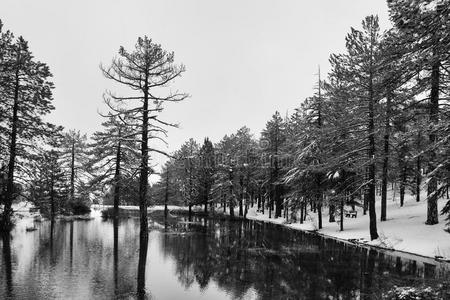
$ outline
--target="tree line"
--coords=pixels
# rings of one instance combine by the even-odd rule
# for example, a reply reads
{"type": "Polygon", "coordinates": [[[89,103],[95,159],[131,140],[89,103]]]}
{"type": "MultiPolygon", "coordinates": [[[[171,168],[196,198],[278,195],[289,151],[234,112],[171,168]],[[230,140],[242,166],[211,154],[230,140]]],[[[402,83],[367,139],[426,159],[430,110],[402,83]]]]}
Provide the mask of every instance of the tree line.
{"type": "Polygon", "coordinates": [[[169,126],[177,126],[158,118],[165,102],[176,102],[185,99],[188,94],[167,92],[166,87],[184,72],[184,65],[174,64],[174,52],[168,52],[146,36],[138,39],[134,49],[130,52],[121,47],[109,66],[101,65],[99,70],[112,82],[128,87],[130,95],[120,96],[108,90],[104,94],[106,113],[100,114],[103,118],[102,129],[89,136],[76,130],[70,130],[45,121],[45,117],[54,109],[52,91],[54,87],[49,67],[35,58],[29,48],[28,43],[21,37],[16,37],[0,23],[0,164],[1,225],[7,232],[12,226],[13,213],[12,206],[14,201],[27,200],[32,202],[51,218],[58,214],[84,213],[89,210],[89,204],[101,198],[112,199],[117,210],[120,194],[123,201],[142,206],[143,221],[145,219],[148,196],[148,177],[152,170],[149,166],[149,153],[156,152],[167,154],[157,148],[149,147],[149,141],[157,140],[164,141],[169,126]]]}
{"type": "Polygon", "coordinates": [[[302,223],[309,212],[317,214],[317,227],[322,228],[322,211],[327,208],[330,222],[340,221],[340,230],[344,230],[344,212],[360,206],[370,219],[369,229],[372,240],[378,238],[377,220],[386,221],[388,214],[387,207],[388,189],[391,184],[399,191],[400,206],[404,205],[405,195],[408,190],[415,195],[415,201],[427,201],[427,216],[424,222],[429,225],[437,224],[439,213],[446,215],[449,221],[450,202],[438,209],[438,198],[448,196],[450,166],[449,155],[449,128],[450,38],[449,1],[389,1],[388,6],[392,27],[381,32],[377,15],[366,17],[359,28],[352,28],[345,38],[346,51],[330,55],[331,70],[323,80],[319,73],[314,93],[302,102],[295,112],[284,117],[277,111],[268,122],[258,138],[254,137],[246,126],[213,145],[207,138],[201,145],[192,139],[183,144],[162,169],[160,180],[153,188],[155,202],[184,204],[190,206],[200,204],[226,210],[231,215],[245,216],[248,205],[257,204],[259,210],[275,217],[298,219],[302,223]],[[377,213],[374,201],[378,192],[381,199],[381,209],[377,213]],[[421,188],[426,188],[427,199],[420,199],[421,188]]]}
{"type": "Polygon", "coordinates": [[[89,211],[89,205],[94,201],[104,197],[113,199],[115,220],[117,220],[121,198],[129,199],[140,206],[140,239],[138,273],[138,295],[145,295],[145,271],[148,242],[148,231],[147,208],[149,204],[149,176],[153,171],[149,164],[151,153],[169,154],[157,147],[159,141],[165,143],[167,128],[177,126],[159,117],[165,103],[182,101],[189,96],[184,93],[170,90],[170,86],[185,70],[184,65],[175,63],[173,52],[169,52],[146,36],[138,38],[133,50],[128,50],[121,46],[109,65],[100,64],[100,70],[105,77],[129,94],[121,95],[106,89],[103,96],[107,112],[100,114],[103,118],[102,129],[96,132],[88,139],[86,135],[74,130],[66,130],[62,127],[45,121],[45,116],[54,110],[52,92],[54,86],[51,80],[52,75],[47,65],[35,59],[29,49],[28,44],[22,37],[17,38],[0,23],[0,198],[0,231],[9,232],[14,224],[12,205],[14,201],[27,200],[32,202],[53,220],[57,214],[85,213],[89,211]]]}
{"type": "MultiPolygon", "coordinates": [[[[102,128],[89,138],[76,130],[68,130],[44,120],[53,109],[51,73],[48,66],[34,58],[26,41],[0,26],[0,192],[2,207],[2,228],[10,228],[13,201],[20,197],[32,200],[51,215],[81,210],[94,199],[104,198],[113,203],[117,215],[119,203],[139,204],[141,213],[142,226],[146,228],[147,206],[151,203],[182,203],[190,207],[201,203],[205,210],[212,206],[227,210],[230,215],[245,215],[249,205],[257,204],[260,210],[270,216],[304,220],[311,211],[317,214],[317,226],[322,228],[322,210],[329,209],[329,222],[339,221],[343,231],[344,210],[361,206],[370,217],[370,231],[372,239],[377,239],[377,214],[381,222],[387,219],[387,191],[390,183],[398,185],[401,206],[408,190],[415,194],[417,201],[427,201],[427,224],[432,225],[438,222],[437,200],[449,190],[449,72],[450,42],[449,1],[418,1],[410,2],[389,0],[388,5],[392,28],[381,32],[376,15],[366,17],[359,28],[352,28],[346,37],[346,51],[330,55],[331,70],[323,80],[319,74],[315,91],[293,113],[283,116],[276,111],[257,139],[245,126],[214,144],[206,138],[201,145],[191,138],[174,153],[167,153],[154,145],[159,141],[165,142],[168,127],[176,127],[175,123],[159,118],[165,103],[183,101],[189,95],[166,88],[186,71],[184,65],[175,63],[174,53],[167,51],[147,37],[139,38],[132,51],[121,47],[110,64],[99,66],[103,75],[119,86],[128,87],[129,94],[123,95],[107,90],[104,95],[106,111],[102,128]],[[159,153],[170,157],[160,173],[160,181],[151,187],[147,177],[155,171],[149,163],[152,153],[159,153]],[[376,213],[375,202],[377,189],[381,195],[381,211],[376,213]],[[419,199],[422,186],[427,188],[427,199],[419,199]]],[[[450,202],[440,211],[447,215],[450,211],[450,202]]]]}

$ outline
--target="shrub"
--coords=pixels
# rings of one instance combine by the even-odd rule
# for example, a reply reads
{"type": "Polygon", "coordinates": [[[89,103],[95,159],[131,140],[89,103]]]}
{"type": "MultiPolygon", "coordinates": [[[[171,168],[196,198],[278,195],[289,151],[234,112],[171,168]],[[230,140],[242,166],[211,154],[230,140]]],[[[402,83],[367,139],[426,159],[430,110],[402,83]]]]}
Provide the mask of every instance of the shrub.
{"type": "Polygon", "coordinates": [[[69,209],[72,214],[77,215],[82,215],[90,213],[91,209],[90,210],[90,206],[87,202],[80,199],[76,199],[76,200],[70,203],[69,204],[69,209]]]}

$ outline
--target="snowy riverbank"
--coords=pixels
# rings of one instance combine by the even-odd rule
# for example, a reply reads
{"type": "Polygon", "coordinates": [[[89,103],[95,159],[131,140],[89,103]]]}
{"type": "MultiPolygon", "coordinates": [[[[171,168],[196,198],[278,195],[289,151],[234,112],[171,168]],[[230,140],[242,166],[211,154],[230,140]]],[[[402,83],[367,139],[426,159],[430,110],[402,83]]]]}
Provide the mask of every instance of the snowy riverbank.
{"type": "MultiPolygon", "coordinates": [[[[398,195],[394,202],[390,194],[388,198],[387,217],[387,221],[382,222],[378,221],[377,224],[378,231],[380,238],[370,242],[369,227],[369,215],[363,215],[362,208],[358,208],[358,218],[344,218],[344,231],[339,231],[339,227],[337,222],[332,223],[328,222],[328,211],[323,211],[323,229],[316,231],[323,235],[345,240],[356,239],[365,244],[390,249],[431,257],[441,256],[450,259],[450,234],[444,230],[447,228],[444,216],[439,216],[439,224],[430,226],[425,224],[427,207],[426,201],[416,202],[412,195],[406,195],[404,206],[400,207],[398,195]]],[[[287,224],[285,218],[269,219],[267,211],[263,214],[257,212],[255,207],[250,209],[247,215],[248,219],[263,221],[280,224],[298,230],[313,231],[317,230],[317,214],[309,214],[304,224],[296,223],[287,224]]],[[[381,203],[379,197],[377,196],[376,208],[377,218],[379,221],[380,207],[381,203]]],[[[441,209],[447,200],[439,199],[439,209],[441,209]]],[[[427,198],[423,192],[421,200],[427,198]]]]}

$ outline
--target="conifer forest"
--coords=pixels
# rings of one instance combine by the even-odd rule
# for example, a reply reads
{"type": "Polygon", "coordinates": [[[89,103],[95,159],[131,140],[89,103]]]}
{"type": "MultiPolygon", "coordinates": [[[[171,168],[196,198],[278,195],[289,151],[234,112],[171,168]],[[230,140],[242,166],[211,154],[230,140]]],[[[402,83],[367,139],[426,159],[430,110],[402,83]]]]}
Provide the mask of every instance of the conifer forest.
{"type": "Polygon", "coordinates": [[[327,1],[319,3],[232,2],[185,1],[147,3],[133,1],[135,16],[130,15],[126,4],[85,4],[81,10],[86,18],[76,19],[78,35],[63,32],[77,12],[77,4],[44,3],[55,11],[36,10],[37,23],[28,20],[34,6],[0,0],[0,199],[0,299],[450,299],[450,0],[327,1]],[[317,39],[301,38],[296,51],[289,47],[297,30],[312,33],[317,39]],[[128,22],[150,22],[154,16],[163,21],[129,31],[128,22]],[[296,88],[301,85],[310,94],[282,98],[286,91],[303,91],[296,88]],[[45,18],[59,37],[40,30],[45,18]],[[249,52],[269,57],[253,55],[261,69],[251,68],[249,52]],[[310,77],[289,78],[304,73],[310,77]],[[120,27],[104,27],[115,22],[120,27]],[[247,97],[238,96],[245,88],[247,97]]]}

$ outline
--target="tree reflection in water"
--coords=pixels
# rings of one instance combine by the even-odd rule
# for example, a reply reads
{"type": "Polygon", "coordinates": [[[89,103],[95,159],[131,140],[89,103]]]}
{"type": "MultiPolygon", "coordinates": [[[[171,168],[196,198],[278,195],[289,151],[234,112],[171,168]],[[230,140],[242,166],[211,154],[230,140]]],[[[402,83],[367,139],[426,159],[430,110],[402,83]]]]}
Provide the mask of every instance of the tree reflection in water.
{"type": "Polygon", "coordinates": [[[209,220],[205,223],[202,219],[194,218],[192,222],[173,223],[161,236],[161,250],[176,261],[176,272],[179,282],[188,288],[195,282],[203,289],[213,280],[219,287],[236,299],[242,298],[250,290],[254,290],[260,299],[375,299],[395,286],[417,286],[425,283],[432,285],[436,274],[433,270],[436,265],[424,264],[419,268],[415,260],[406,260],[380,252],[363,248],[313,235],[296,232],[279,226],[251,221],[223,222],[209,220]]]}
{"type": "Polygon", "coordinates": [[[147,260],[148,242],[148,228],[140,228],[139,257],[138,264],[137,287],[137,291],[138,299],[146,299],[146,287],[145,276],[147,260]]]}
{"type": "Polygon", "coordinates": [[[27,233],[25,224],[16,227],[12,235],[2,236],[0,243],[0,299],[109,299],[149,298],[164,299],[376,299],[394,286],[436,286],[441,284],[446,288],[449,264],[441,264],[429,259],[399,255],[395,252],[379,252],[310,234],[306,234],[275,225],[249,221],[214,220],[192,217],[191,221],[181,218],[164,218],[152,216],[155,223],[148,235],[141,235],[139,219],[130,218],[108,221],[101,220],[66,222],[59,221],[34,224],[39,230],[27,233]]]}
{"type": "Polygon", "coordinates": [[[3,263],[5,271],[4,270],[5,273],[6,293],[5,293],[7,297],[12,298],[13,296],[12,272],[11,246],[10,239],[11,241],[11,237],[10,233],[1,233],[2,237],[3,247],[3,263]]]}

